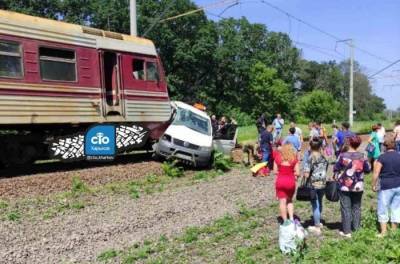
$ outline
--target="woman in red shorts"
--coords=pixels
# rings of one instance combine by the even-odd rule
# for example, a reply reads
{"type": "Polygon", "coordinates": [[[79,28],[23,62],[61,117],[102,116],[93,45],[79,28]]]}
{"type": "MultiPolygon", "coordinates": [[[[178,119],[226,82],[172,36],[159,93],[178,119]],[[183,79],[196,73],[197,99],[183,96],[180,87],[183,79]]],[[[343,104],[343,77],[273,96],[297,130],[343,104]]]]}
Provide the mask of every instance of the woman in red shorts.
{"type": "Polygon", "coordinates": [[[296,187],[296,179],[299,175],[299,163],[297,159],[297,154],[291,144],[286,144],[281,147],[280,151],[276,152],[274,156],[274,170],[276,177],[276,195],[279,200],[279,204],[280,214],[284,222],[287,220],[287,216],[289,215],[289,219],[293,221],[294,212],[294,208],[292,200],[296,187]]]}

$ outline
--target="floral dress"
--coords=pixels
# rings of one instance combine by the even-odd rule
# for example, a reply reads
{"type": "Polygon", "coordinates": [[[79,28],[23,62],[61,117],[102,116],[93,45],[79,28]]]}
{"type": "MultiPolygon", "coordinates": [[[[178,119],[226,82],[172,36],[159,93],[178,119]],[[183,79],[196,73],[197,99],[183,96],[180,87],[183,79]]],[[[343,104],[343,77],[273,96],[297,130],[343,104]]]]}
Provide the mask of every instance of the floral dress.
{"type": "Polygon", "coordinates": [[[354,192],[361,192],[365,189],[363,187],[364,177],[364,173],[369,173],[371,169],[368,161],[365,157],[363,153],[359,152],[345,152],[340,154],[337,162],[334,167],[334,172],[338,177],[338,181],[341,191],[354,192]]]}

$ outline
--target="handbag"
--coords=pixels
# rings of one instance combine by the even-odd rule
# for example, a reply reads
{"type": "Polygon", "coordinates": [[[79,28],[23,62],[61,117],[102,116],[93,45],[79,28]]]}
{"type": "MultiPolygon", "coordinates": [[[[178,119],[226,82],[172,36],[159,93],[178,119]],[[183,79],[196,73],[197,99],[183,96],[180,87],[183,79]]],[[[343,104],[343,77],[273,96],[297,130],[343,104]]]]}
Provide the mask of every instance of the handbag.
{"type": "Polygon", "coordinates": [[[298,187],[296,195],[296,200],[301,201],[311,201],[316,199],[316,191],[314,187],[312,185],[310,181],[311,177],[311,173],[310,175],[305,181],[303,176],[303,179],[302,177],[301,185],[298,187]]]}
{"type": "Polygon", "coordinates": [[[370,143],[368,143],[368,145],[366,147],[366,151],[369,153],[373,153],[375,151],[375,147],[374,144],[370,143]]]}
{"type": "Polygon", "coordinates": [[[334,181],[327,181],[326,184],[325,193],[326,199],[332,202],[337,202],[339,199],[339,189],[338,182],[333,180],[334,181]]]}

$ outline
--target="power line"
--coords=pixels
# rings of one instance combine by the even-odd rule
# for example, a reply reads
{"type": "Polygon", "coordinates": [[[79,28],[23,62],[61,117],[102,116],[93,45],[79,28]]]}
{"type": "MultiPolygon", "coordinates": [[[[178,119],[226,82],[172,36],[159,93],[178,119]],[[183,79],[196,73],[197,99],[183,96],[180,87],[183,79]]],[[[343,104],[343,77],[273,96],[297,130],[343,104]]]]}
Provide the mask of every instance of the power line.
{"type": "Polygon", "coordinates": [[[144,33],[142,36],[143,37],[144,37],[153,29],[155,25],[159,23],[166,13],[171,9],[174,4],[175,4],[176,0],[172,0],[169,4],[164,10],[158,17],[150,26],[144,33]]]}
{"type": "Polygon", "coordinates": [[[221,0],[205,6],[192,10],[164,19],[163,19],[158,22],[164,22],[172,20],[185,16],[189,15],[205,10],[205,9],[214,8],[225,5],[238,3],[238,0],[233,0],[235,1],[229,0],[221,0]]]}
{"type": "Polygon", "coordinates": [[[373,74],[367,77],[370,78],[371,78],[380,73],[391,67],[400,62],[400,59],[396,61],[391,63],[385,67],[379,70],[373,74]]]}
{"type": "MultiPolygon", "coordinates": [[[[337,36],[322,29],[293,15],[279,7],[264,0],[260,0],[260,2],[284,14],[289,17],[290,17],[303,24],[337,41],[339,41],[342,39],[337,36]]],[[[358,47],[353,44],[353,47],[358,50],[366,54],[379,60],[384,61],[388,63],[392,62],[388,60],[372,53],[364,49],[358,47]]],[[[255,1],[250,1],[253,2],[255,1]]]]}
{"type": "Polygon", "coordinates": [[[304,47],[315,51],[328,56],[337,58],[341,60],[345,59],[344,58],[339,56],[339,55],[329,53],[322,50],[324,49],[328,50],[328,49],[320,47],[310,44],[302,42],[294,41],[293,42],[304,47]]]}

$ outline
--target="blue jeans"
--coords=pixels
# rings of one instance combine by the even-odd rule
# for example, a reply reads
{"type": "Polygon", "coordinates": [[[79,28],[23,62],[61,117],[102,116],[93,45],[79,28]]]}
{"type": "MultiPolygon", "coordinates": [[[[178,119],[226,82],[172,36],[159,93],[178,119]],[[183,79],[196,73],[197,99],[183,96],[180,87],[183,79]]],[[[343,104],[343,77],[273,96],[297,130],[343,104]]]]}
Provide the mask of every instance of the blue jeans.
{"type": "Polygon", "coordinates": [[[399,154],[400,152],[400,141],[396,141],[396,149],[399,154]]]}
{"type": "Polygon", "coordinates": [[[377,208],[378,220],[381,223],[385,223],[389,222],[389,213],[390,215],[390,222],[393,223],[400,223],[400,187],[396,187],[398,188],[386,189],[388,190],[382,190],[378,192],[378,204],[377,208]]]}
{"type": "Polygon", "coordinates": [[[325,193],[325,189],[316,189],[316,199],[312,200],[311,202],[313,214],[314,226],[316,226],[320,225],[321,218],[323,205],[322,200],[325,193]]]}
{"type": "Polygon", "coordinates": [[[267,148],[263,148],[262,151],[262,162],[268,162],[269,160],[270,153],[268,149],[267,148]]]}

